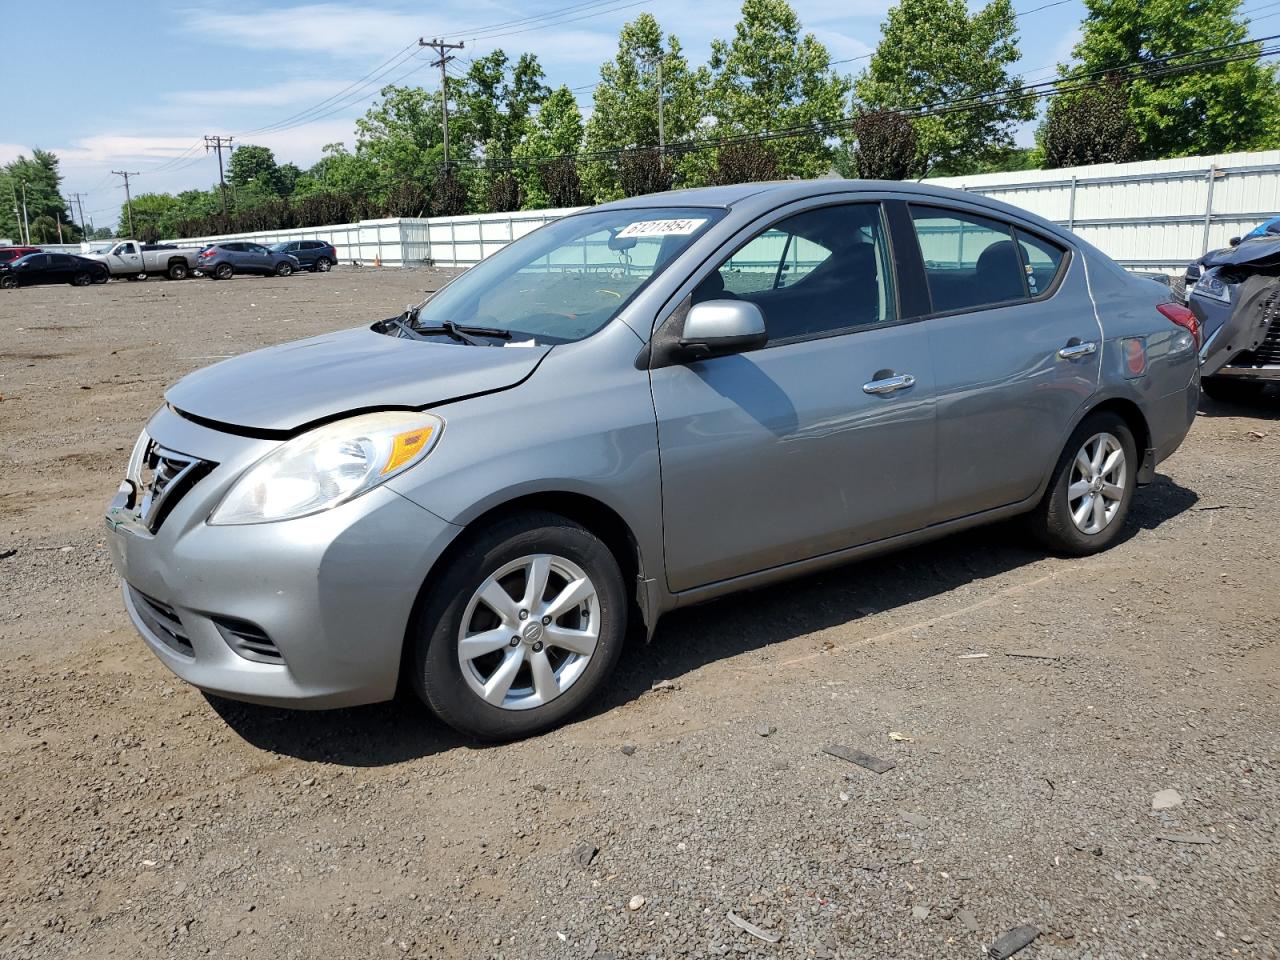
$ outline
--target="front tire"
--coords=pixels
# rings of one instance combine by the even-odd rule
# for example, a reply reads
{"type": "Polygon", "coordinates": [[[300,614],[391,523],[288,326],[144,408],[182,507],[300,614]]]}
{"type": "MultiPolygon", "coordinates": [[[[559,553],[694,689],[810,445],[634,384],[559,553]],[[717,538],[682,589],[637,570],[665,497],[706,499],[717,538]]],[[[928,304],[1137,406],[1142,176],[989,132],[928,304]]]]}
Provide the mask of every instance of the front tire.
{"type": "Polygon", "coordinates": [[[274,272],[277,277],[289,277],[294,271],[292,264],[285,262],[281,262],[276,267],[274,272]]]}
{"type": "Polygon", "coordinates": [[[1029,518],[1031,530],[1038,540],[1052,551],[1071,556],[1089,555],[1110,547],[1121,534],[1131,505],[1139,465],[1135,440],[1126,422],[1117,413],[1101,412],[1086,417],[1073,432],[1055,468],[1044,498],[1029,518]]]}
{"type": "Polygon", "coordinates": [[[1201,386],[1204,393],[1214,400],[1222,403],[1246,405],[1258,401],[1265,390],[1265,384],[1260,382],[1226,377],[1207,377],[1202,380],[1201,386]]]}
{"type": "Polygon", "coordinates": [[[18,285],[17,278],[6,274],[5,276],[0,276],[0,289],[15,289],[18,285]]]}
{"type": "Polygon", "coordinates": [[[524,738],[557,726],[596,697],[616,663],[626,635],[628,610],[623,579],[617,560],[602,541],[585,528],[557,514],[538,512],[509,517],[477,532],[451,559],[416,618],[412,629],[414,686],[419,696],[441,720],[468,736],[497,741],[524,738]]]}
{"type": "Polygon", "coordinates": [[[71,281],[71,285],[79,287],[87,286],[92,283],[92,276],[86,272],[82,272],[74,275],[71,281]]]}

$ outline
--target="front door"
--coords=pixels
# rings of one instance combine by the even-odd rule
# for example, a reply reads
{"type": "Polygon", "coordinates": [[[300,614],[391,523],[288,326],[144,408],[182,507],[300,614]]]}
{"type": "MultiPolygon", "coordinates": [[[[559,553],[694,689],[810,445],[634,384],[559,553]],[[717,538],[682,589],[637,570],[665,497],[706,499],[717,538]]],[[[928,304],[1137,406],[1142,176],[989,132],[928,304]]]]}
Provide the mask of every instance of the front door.
{"type": "Polygon", "coordinates": [[[932,364],[922,323],[900,323],[886,232],[878,203],[842,203],[794,213],[751,237],[703,279],[691,296],[694,303],[727,298],[754,301],[764,312],[769,341],[763,350],[653,370],[652,383],[661,460],[666,565],[669,589],[678,592],[892,536],[922,527],[934,505],[935,449],[932,364]]]}
{"type": "Polygon", "coordinates": [[[112,272],[123,275],[141,273],[144,267],[140,247],[135,243],[130,242],[118,244],[111,255],[114,262],[112,272]]]}
{"type": "Polygon", "coordinates": [[[1097,389],[1102,342],[1099,324],[1092,311],[1083,264],[1053,239],[988,215],[969,211],[912,204],[910,210],[935,315],[927,322],[936,378],[938,446],[938,500],[935,521],[943,521],[1022,501],[1036,493],[1056,461],[1075,414],[1097,389]]]}

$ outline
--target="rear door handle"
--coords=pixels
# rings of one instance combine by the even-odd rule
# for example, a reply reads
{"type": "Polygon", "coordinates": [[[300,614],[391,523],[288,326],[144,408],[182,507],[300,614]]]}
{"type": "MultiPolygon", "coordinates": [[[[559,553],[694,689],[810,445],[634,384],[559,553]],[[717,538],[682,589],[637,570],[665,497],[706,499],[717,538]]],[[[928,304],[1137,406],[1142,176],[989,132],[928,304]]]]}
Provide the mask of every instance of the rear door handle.
{"type": "Polygon", "coordinates": [[[916,381],[915,377],[909,374],[901,374],[868,382],[863,385],[863,391],[868,394],[879,395],[889,394],[912,387],[916,381]]]}
{"type": "Polygon", "coordinates": [[[1073,341],[1069,343],[1058,351],[1058,357],[1065,360],[1073,360],[1094,354],[1097,350],[1097,346],[1096,342],[1081,342],[1073,338],[1073,341]]]}

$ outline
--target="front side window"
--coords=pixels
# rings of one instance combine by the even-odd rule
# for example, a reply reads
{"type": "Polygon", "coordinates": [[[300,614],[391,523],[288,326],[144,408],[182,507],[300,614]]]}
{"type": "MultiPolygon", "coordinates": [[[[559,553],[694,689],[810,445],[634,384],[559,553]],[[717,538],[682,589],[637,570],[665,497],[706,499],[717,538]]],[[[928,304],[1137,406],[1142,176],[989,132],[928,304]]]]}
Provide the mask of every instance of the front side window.
{"type": "Polygon", "coordinates": [[[1025,299],[1028,295],[1023,266],[1009,224],[965,212],[911,205],[910,210],[925,267],[926,277],[935,313],[965,310],[1025,299]]]}
{"type": "Polygon", "coordinates": [[[562,218],[510,244],[461,276],[416,310],[418,327],[437,327],[443,322],[508,331],[516,341],[529,339],[548,344],[574,342],[592,335],[613,319],[640,290],[724,214],[713,208],[666,207],[590,211],[562,218]]]}
{"type": "Polygon", "coordinates": [[[824,207],[791,216],[756,235],[737,250],[699,284],[693,295],[693,303],[722,299],[743,299],[757,304],[763,312],[770,344],[846,332],[896,320],[896,306],[886,238],[879,203],[860,203],[824,207]]]}

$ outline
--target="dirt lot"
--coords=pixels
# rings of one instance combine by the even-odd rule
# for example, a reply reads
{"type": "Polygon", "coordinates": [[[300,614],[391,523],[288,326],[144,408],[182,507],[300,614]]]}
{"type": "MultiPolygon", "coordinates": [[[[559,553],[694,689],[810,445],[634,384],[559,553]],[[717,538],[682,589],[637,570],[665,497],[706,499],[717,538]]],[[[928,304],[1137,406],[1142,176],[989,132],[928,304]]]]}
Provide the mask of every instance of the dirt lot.
{"type": "Polygon", "coordinates": [[[410,703],[308,715],[211,702],[167,673],[128,626],[102,542],[101,512],[117,485],[132,441],[168,383],[219,356],[392,314],[440,279],[429,272],[343,272],[281,280],[154,282],[0,292],[0,911],[0,957],[411,957],[454,958],[759,957],[972,958],[1007,929],[1030,923],[1041,932],[1022,958],[1277,957],[1280,938],[1280,562],[1280,401],[1254,410],[1206,405],[1187,443],[1136,501],[1129,537],[1108,554],[1076,562],[1046,557],[1004,526],[707,606],[665,620],[652,644],[629,649],[606,701],[576,724],[528,743],[485,748],[462,742],[410,703]],[[820,752],[826,744],[846,744],[897,763],[881,776],[820,752]],[[728,911],[760,926],[773,945],[730,923],[728,911]],[[1182,803],[1153,811],[1153,795],[1175,789],[1182,803]]]}

